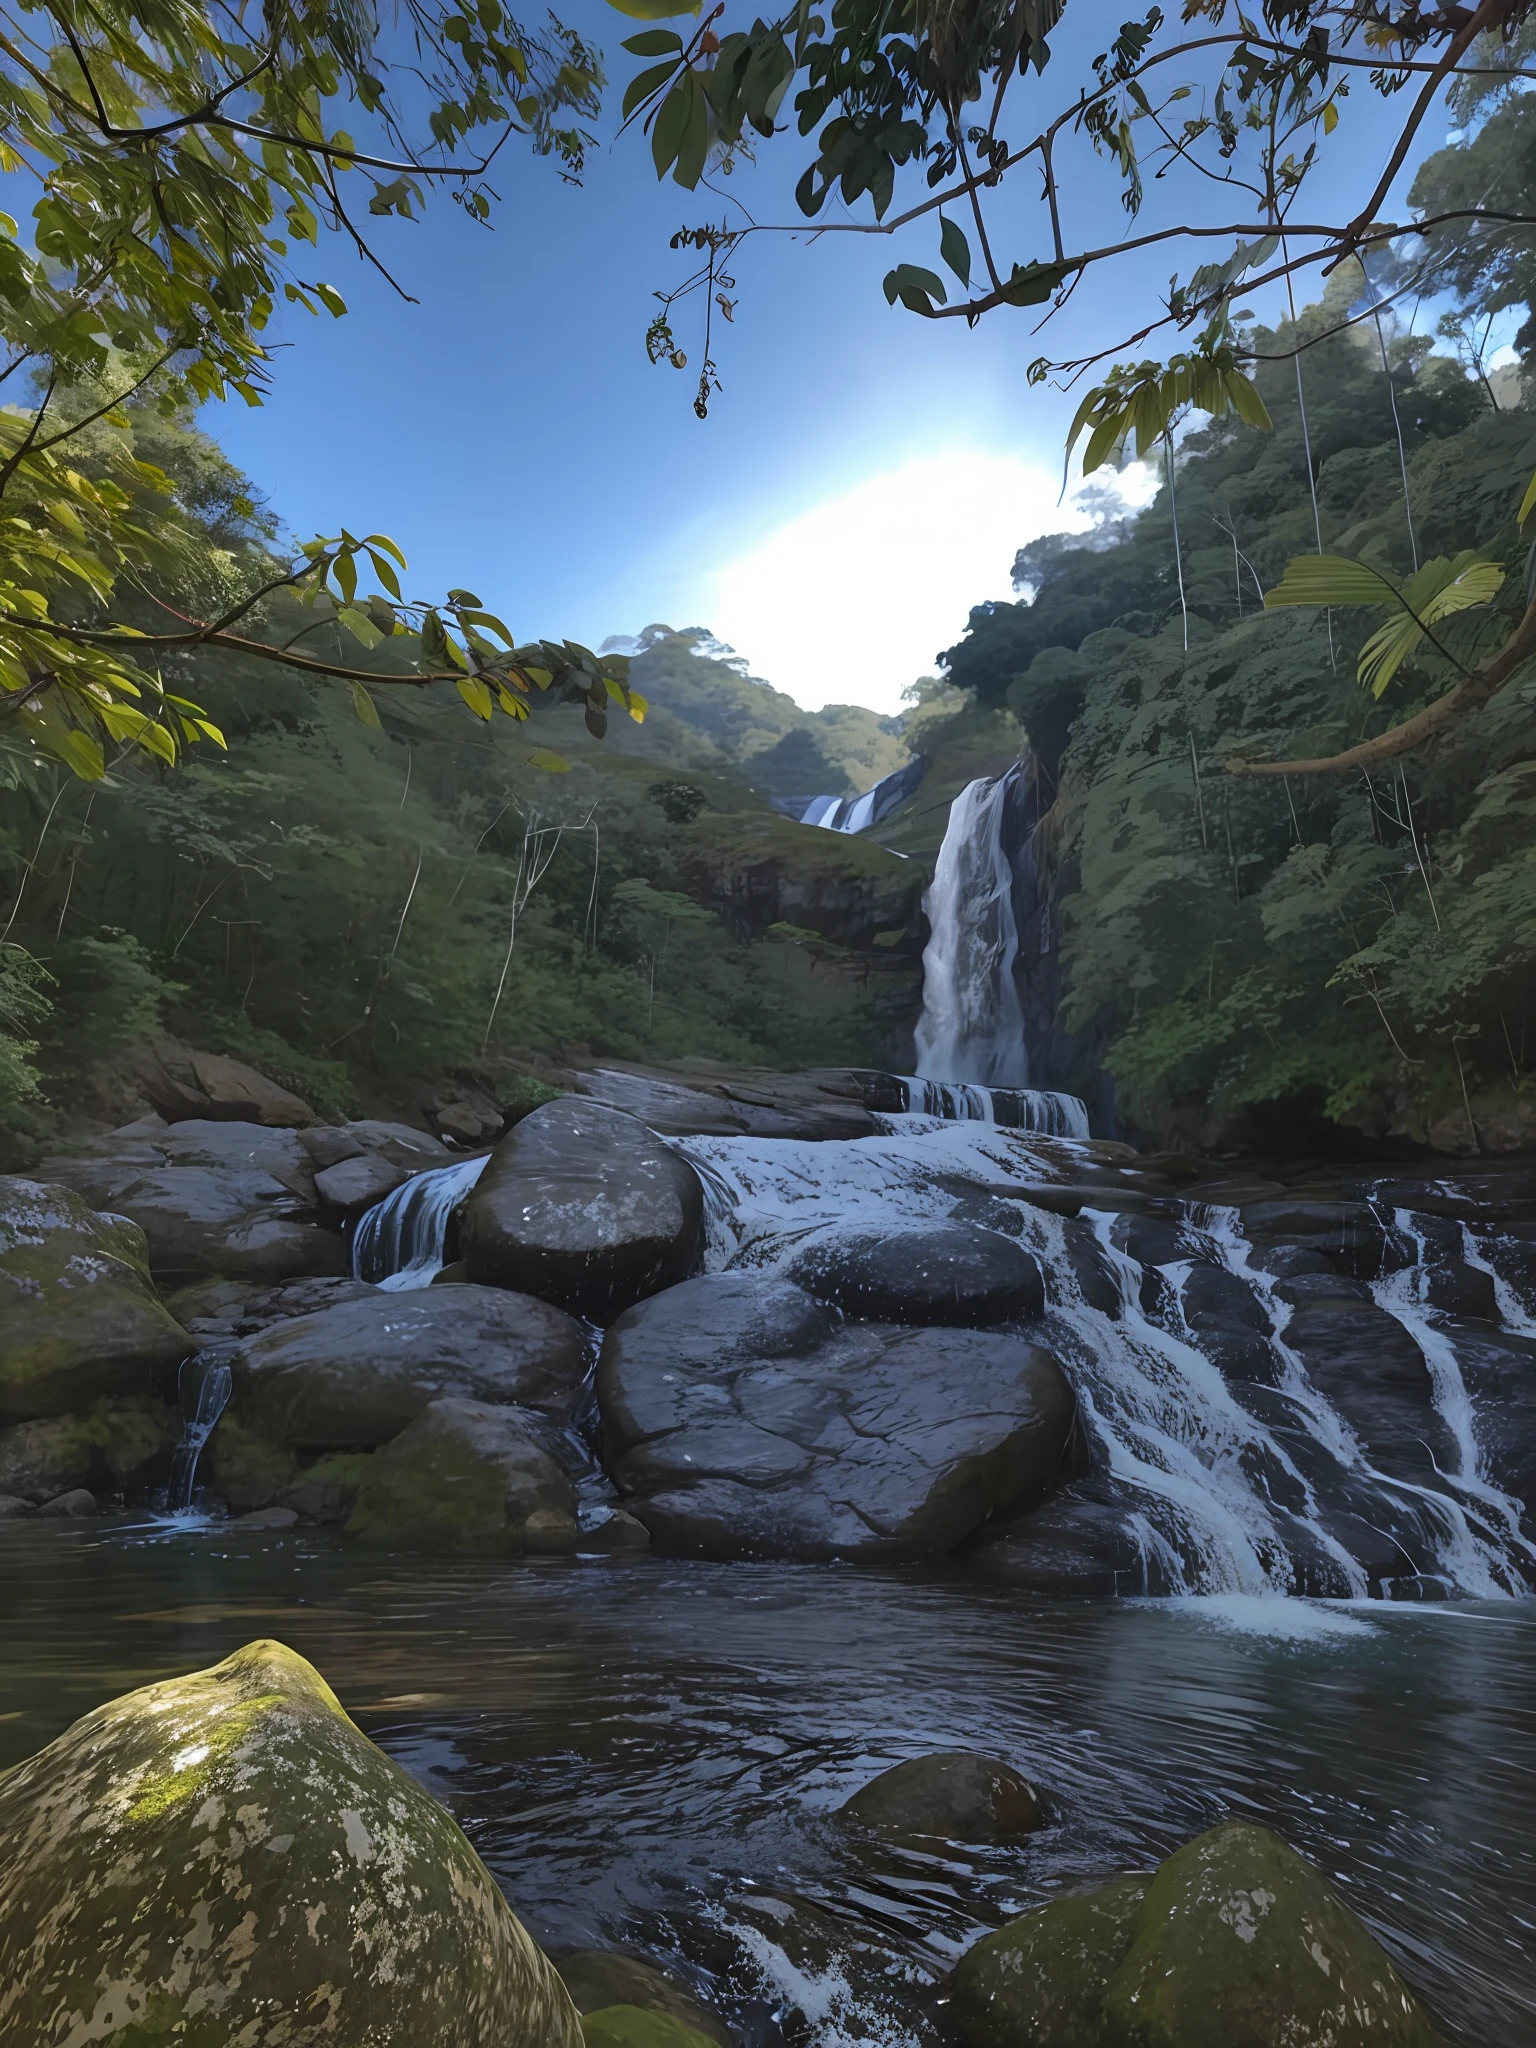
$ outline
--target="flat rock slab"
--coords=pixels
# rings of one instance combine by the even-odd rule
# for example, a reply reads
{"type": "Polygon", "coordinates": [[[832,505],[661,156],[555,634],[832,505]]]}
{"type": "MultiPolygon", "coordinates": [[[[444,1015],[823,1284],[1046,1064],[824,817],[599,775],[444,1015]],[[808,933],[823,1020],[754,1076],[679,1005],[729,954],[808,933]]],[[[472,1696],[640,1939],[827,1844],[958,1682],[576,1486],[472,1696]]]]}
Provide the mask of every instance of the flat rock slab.
{"type": "Polygon", "coordinates": [[[232,1416],[263,1439],[295,1449],[374,1448],[401,1434],[434,1400],[452,1398],[528,1407],[563,1422],[579,1394],[591,1352],[580,1324],[547,1303],[505,1290],[467,1286],[400,1293],[380,1292],[269,1326],[231,1352],[232,1416]]]}
{"type": "Polygon", "coordinates": [[[128,1216],[143,1229],[148,1241],[150,1265],[158,1279],[174,1282],[212,1276],[273,1282],[300,1275],[345,1273],[347,1256],[340,1235],[319,1226],[313,1162],[297,1133],[248,1123],[201,1120],[170,1125],[164,1131],[114,1134],[43,1163],[50,1177],[79,1191],[93,1207],[128,1216]]]}
{"type": "Polygon", "coordinates": [[[758,1273],[723,1273],[694,1279],[630,1310],[608,1330],[596,1382],[608,1469],[660,1552],[714,1557],[891,1560],[945,1554],[991,1514],[1043,1500],[1063,1469],[1076,1417],[1075,1395],[1055,1358],[1014,1336],[966,1330],[849,1324],[793,1283],[758,1273]]]}
{"type": "Polygon", "coordinates": [[[960,1223],[936,1223],[927,1227],[842,1233],[817,1239],[800,1250],[784,1270],[787,1277],[821,1300],[832,1302],[851,1317],[915,1325],[983,1326],[1043,1312],[1044,1280],[1036,1259],[1018,1243],[996,1231],[960,1223]]]}
{"type": "Polygon", "coordinates": [[[190,1337],[161,1304],[150,1281],[144,1234],[123,1216],[96,1214],[71,1187],[16,1177],[0,1178],[0,1425],[65,1413],[103,1396],[149,1393],[157,1374],[173,1368],[196,1347],[190,1337]]]}
{"type": "Polygon", "coordinates": [[[569,1097],[545,1105],[520,1121],[495,1149],[463,1210],[459,1242],[470,1281],[519,1289],[599,1323],[689,1275],[698,1261],[702,1240],[703,1188],[691,1166],[634,1117],[601,1104],[569,1097]]]}

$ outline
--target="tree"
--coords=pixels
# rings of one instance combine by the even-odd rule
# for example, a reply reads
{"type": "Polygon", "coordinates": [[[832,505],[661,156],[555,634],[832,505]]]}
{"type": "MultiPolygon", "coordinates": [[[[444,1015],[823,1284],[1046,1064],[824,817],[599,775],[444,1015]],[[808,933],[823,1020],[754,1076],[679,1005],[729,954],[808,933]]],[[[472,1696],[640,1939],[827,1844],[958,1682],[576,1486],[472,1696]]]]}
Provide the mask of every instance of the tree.
{"type": "MultiPolygon", "coordinates": [[[[1489,96],[1525,148],[1527,56],[1536,0],[1437,5],[1428,0],[1269,0],[1247,12],[1225,0],[1186,0],[1175,23],[1157,5],[1122,27],[1085,73],[1052,90],[1050,37],[1067,16],[1069,0],[983,0],[975,6],[933,8],[913,0],[833,0],[824,16],[804,1],[780,18],[717,34],[723,3],[689,36],[651,27],[624,45],[649,63],[626,88],[624,114],[645,120],[658,173],[690,189],[771,134],[792,86],[799,135],[813,138],[796,199],[821,232],[890,234],[919,224],[936,233],[938,263],[959,283],[954,295],[938,269],[901,261],[885,277],[885,296],[923,318],[976,320],[1009,307],[1045,326],[1085,277],[1157,246],[1185,261],[1160,304],[1142,306],[1123,335],[1076,357],[1037,356],[1027,372],[1034,383],[1092,378],[1069,432],[1088,472],[1134,443],[1145,456],[1190,412],[1269,425],[1252,373],[1269,351],[1243,320],[1238,301],[1264,287],[1386,260],[1409,237],[1420,255],[1398,295],[1445,266],[1450,243],[1496,242],[1512,289],[1523,288],[1536,216],[1524,179],[1428,179],[1407,221],[1382,214],[1432,110],[1450,92],[1468,109],[1489,96]],[[1007,180],[1039,181],[1035,239],[1017,255],[1002,245],[993,196],[1007,180]],[[1386,157],[1351,150],[1347,100],[1362,85],[1398,110],[1386,157]],[[1103,195],[1080,170],[1084,139],[1118,184],[1126,230],[1105,236],[1103,195]],[[1001,123],[1032,72],[1047,103],[1025,142],[1010,141],[1001,123]],[[873,219],[822,221],[832,195],[873,219]],[[1162,220],[1140,223],[1151,188],[1162,193],[1162,220]],[[896,207],[897,177],[928,192],[896,207]]],[[[673,241],[704,260],[664,301],[649,338],[653,360],[685,361],[671,324],[677,302],[703,294],[706,326],[697,411],[705,412],[714,383],[712,312],[735,313],[725,270],[748,237],[775,227],[721,223],[686,229],[673,241]]],[[[1373,287],[1350,292],[1336,328],[1379,317],[1373,287]]],[[[1372,760],[1418,744],[1417,728],[1370,741],[1372,760]]],[[[1534,607],[1507,646],[1517,667],[1536,639],[1534,607]]],[[[625,12],[656,16],[685,11],[666,0],[612,0],[625,12]]],[[[1486,699],[1476,689],[1453,699],[1452,720],[1486,699]]],[[[1284,347],[1288,357],[1316,342],[1298,333],[1284,347]]]]}
{"type": "Polygon", "coordinates": [[[222,737],[194,703],[163,689],[161,659],[209,647],[354,685],[359,716],[372,717],[372,688],[452,684],[477,716],[525,718],[533,689],[583,702],[588,729],[601,735],[611,700],[643,717],[624,664],[568,642],[521,645],[472,592],[452,589],[436,603],[406,594],[400,550],[382,534],[321,536],[284,562],[250,563],[205,616],[183,615],[164,596],[194,537],[169,477],[134,451],[129,405],[151,398],[171,412],[230,392],[258,405],[271,367],[261,335],[279,300],[340,318],[344,300],[302,260],[326,227],[376,263],[360,220],[415,215],[429,189],[444,188],[478,222],[491,218],[490,167],[513,135],[578,174],[602,78],[596,55],[570,30],[527,31],[494,0],[409,0],[387,34],[370,6],[230,10],[209,0],[13,0],[0,6],[0,164],[37,188],[29,239],[0,216],[0,382],[29,397],[0,411],[0,716],[25,749],[44,749],[89,779],[103,774],[106,745],[137,746],[170,763],[186,744],[222,737]],[[365,649],[409,640],[409,661],[369,666],[271,638],[262,627],[280,593],[333,618],[365,649]],[[112,614],[127,592],[149,599],[158,617],[131,627],[112,614]],[[341,117],[364,124],[362,142],[338,125],[341,117]]]}

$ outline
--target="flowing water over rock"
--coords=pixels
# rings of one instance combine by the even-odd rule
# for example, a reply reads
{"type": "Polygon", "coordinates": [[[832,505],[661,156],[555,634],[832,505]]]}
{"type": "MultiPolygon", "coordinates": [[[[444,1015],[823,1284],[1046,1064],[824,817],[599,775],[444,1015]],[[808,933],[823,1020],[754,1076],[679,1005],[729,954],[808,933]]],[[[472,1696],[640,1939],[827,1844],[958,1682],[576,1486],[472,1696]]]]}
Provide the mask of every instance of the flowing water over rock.
{"type": "Polygon", "coordinates": [[[427,1285],[444,1263],[444,1248],[452,1213],[478,1180],[487,1162],[483,1155],[415,1176],[360,1218],[352,1242],[352,1270],[357,1277],[389,1289],[406,1290],[427,1285]]]}
{"type": "Polygon", "coordinates": [[[1022,772],[1017,766],[1001,776],[973,781],[954,801],[931,887],[923,900],[932,933],[924,957],[924,1007],[916,1032],[918,1074],[945,1083],[979,1083],[989,1087],[1026,1089],[1031,1083],[1023,1006],[1017,981],[1019,940],[1014,911],[1015,866],[1006,837],[1007,814],[1022,772]]]}

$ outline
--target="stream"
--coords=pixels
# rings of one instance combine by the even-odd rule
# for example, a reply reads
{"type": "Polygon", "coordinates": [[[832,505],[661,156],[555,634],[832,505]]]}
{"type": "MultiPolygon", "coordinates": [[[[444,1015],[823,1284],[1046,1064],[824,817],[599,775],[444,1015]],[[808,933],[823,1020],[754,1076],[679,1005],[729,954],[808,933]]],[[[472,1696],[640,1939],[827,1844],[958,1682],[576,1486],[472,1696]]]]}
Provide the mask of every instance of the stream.
{"type": "Polygon", "coordinates": [[[274,1633],[315,1660],[364,1729],[453,1809],[537,1939],[552,1949],[628,1944],[670,1963],[715,1997],[750,2048],[785,2042],[906,2048],[932,2039],[942,1973],[971,1938],[1059,1889],[1151,1863],[1228,1812],[1269,1823],[1334,1877],[1462,2048],[1527,2048],[1536,2031],[1536,1603],[1504,1600],[1412,1606],[1248,1598],[1045,1604],[941,1566],[888,1571],[614,1560],[408,1561],[361,1551],[322,1531],[266,1532],[121,1521],[77,1528],[0,1525],[0,1770],[31,1752],[99,1701],[274,1633]],[[886,1764],[939,1747],[971,1747],[1008,1758],[1043,1789],[1054,1824],[1021,1849],[919,1854],[858,1838],[831,1817],[838,1803],[886,1764]]]}

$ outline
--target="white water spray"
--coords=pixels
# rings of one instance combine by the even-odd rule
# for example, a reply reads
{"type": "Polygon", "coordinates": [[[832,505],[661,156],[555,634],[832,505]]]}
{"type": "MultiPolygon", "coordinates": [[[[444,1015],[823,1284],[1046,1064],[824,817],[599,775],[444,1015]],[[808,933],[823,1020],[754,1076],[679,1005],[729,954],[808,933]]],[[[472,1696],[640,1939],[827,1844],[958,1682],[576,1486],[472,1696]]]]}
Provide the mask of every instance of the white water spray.
{"type": "Polygon", "coordinates": [[[1017,978],[1019,942],[1013,899],[1015,876],[1006,843],[1006,816],[1022,771],[1017,765],[1001,776],[972,781],[954,801],[931,887],[923,900],[932,933],[924,955],[924,1007],[916,1032],[918,1076],[941,1082],[968,1082],[996,1088],[1028,1089],[1030,1078],[1023,1009],[1017,978]]]}

